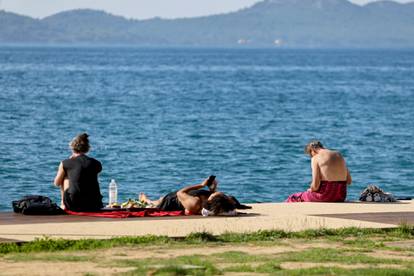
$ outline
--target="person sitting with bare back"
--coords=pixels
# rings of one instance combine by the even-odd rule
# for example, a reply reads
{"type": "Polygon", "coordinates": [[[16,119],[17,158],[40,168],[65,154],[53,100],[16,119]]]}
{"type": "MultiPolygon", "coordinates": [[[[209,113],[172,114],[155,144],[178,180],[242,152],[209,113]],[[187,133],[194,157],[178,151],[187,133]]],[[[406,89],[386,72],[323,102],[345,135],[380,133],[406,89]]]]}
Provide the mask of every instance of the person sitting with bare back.
{"type": "Polygon", "coordinates": [[[305,192],[296,193],[289,196],[286,202],[344,202],[347,194],[347,186],[352,183],[352,179],[343,156],[339,152],[331,150],[325,148],[320,141],[311,141],[305,148],[305,153],[310,155],[311,159],[312,175],[312,181],[309,189],[305,192]]]}

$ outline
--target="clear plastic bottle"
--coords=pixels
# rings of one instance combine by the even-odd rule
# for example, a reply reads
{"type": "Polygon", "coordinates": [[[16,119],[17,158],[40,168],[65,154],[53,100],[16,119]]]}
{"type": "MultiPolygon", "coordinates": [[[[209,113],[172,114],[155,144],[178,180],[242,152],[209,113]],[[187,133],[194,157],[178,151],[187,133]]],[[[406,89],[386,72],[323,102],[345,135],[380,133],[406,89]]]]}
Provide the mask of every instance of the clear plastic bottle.
{"type": "Polygon", "coordinates": [[[109,185],[109,205],[111,205],[115,203],[117,203],[117,184],[115,180],[113,179],[112,179],[109,185]]]}

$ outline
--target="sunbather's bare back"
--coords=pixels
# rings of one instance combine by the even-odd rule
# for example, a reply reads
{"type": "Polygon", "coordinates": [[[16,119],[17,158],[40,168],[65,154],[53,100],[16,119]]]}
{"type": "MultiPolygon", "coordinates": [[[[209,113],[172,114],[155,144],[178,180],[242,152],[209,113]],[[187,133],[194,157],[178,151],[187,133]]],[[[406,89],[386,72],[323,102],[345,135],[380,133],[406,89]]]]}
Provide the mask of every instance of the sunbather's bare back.
{"type": "Polygon", "coordinates": [[[334,151],[327,149],[322,149],[312,158],[312,162],[316,162],[319,168],[320,172],[320,181],[346,181],[347,179],[348,170],[344,159],[340,153],[336,151],[334,151]]]}
{"type": "Polygon", "coordinates": [[[327,149],[318,141],[311,141],[305,148],[305,152],[309,154],[312,159],[311,163],[312,169],[312,180],[311,185],[309,190],[315,192],[319,190],[320,185],[322,181],[337,182],[344,182],[348,185],[352,183],[352,179],[346,164],[345,160],[339,152],[327,149]]]}

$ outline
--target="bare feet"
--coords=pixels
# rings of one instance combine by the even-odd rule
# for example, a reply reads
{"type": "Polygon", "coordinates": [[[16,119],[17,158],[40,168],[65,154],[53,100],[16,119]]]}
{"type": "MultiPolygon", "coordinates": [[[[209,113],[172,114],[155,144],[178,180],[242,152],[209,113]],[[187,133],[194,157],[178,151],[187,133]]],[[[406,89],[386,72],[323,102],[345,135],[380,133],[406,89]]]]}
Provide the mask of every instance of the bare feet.
{"type": "Polygon", "coordinates": [[[150,203],[150,201],[145,194],[141,192],[139,195],[139,201],[147,203],[150,203]]]}

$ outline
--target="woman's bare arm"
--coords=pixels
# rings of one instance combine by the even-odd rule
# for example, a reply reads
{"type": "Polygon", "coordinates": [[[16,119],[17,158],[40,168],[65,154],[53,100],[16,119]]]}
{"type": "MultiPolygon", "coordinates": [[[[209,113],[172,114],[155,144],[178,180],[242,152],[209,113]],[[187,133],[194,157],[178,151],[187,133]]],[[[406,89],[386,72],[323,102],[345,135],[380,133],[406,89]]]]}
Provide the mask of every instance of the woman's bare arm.
{"type": "Polygon", "coordinates": [[[188,193],[189,191],[202,189],[202,188],[207,186],[207,181],[205,180],[200,184],[189,186],[187,186],[183,188],[177,192],[177,197],[185,209],[191,212],[192,212],[196,213],[200,211],[201,207],[201,200],[197,197],[192,196],[188,193]]]}
{"type": "Polygon", "coordinates": [[[54,180],[54,184],[57,186],[62,186],[64,182],[65,176],[66,175],[63,167],[63,163],[61,162],[59,166],[57,174],[54,180]]]}

